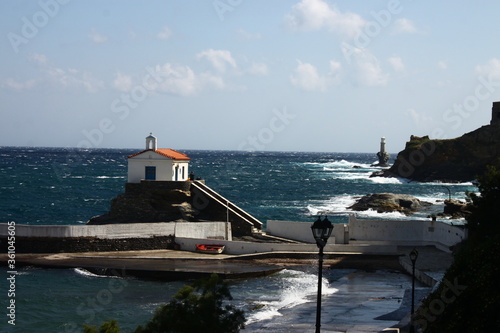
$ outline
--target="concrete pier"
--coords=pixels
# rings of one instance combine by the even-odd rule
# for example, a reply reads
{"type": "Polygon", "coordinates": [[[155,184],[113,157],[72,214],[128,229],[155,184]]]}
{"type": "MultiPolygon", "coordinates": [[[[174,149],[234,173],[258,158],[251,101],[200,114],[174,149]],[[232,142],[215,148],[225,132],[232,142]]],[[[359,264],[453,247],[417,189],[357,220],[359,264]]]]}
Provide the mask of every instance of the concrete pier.
{"type": "MultiPolygon", "coordinates": [[[[222,254],[214,255],[185,251],[163,250],[152,250],[148,251],[124,251],[50,254],[16,254],[16,262],[19,266],[26,265],[55,268],[84,268],[96,274],[126,276],[167,281],[194,279],[216,273],[227,279],[258,277],[274,273],[284,268],[316,267],[317,263],[317,252],[275,252],[235,255],[222,254]]],[[[337,293],[323,297],[321,332],[406,332],[409,321],[409,310],[408,289],[400,289],[396,294],[392,288],[385,288],[387,272],[405,271],[404,265],[409,263],[408,255],[414,246],[397,246],[397,254],[384,255],[380,254],[343,253],[325,252],[324,268],[331,269],[351,268],[367,272],[365,277],[362,272],[331,283],[330,287],[340,289],[337,293]]],[[[279,320],[271,319],[250,324],[243,332],[255,332],[298,333],[314,331],[315,313],[316,309],[314,300],[289,309],[282,309],[279,320]]],[[[452,262],[453,258],[451,254],[440,250],[433,246],[418,246],[419,256],[417,262],[417,278],[421,281],[417,290],[417,302],[429,293],[434,280],[439,280],[452,262]]],[[[6,254],[0,254],[0,263],[6,264],[8,258],[6,254]]]]}

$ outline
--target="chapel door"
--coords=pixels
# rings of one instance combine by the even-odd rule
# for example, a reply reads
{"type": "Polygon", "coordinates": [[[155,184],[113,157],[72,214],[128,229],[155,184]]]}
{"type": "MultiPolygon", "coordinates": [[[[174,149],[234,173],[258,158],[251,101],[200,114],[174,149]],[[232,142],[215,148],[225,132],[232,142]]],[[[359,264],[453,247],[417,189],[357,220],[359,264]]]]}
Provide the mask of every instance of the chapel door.
{"type": "Polygon", "coordinates": [[[145,179],[148,180],[156,180],[156,167],[154,166],[146,166],[145,169],[145,179]]]}

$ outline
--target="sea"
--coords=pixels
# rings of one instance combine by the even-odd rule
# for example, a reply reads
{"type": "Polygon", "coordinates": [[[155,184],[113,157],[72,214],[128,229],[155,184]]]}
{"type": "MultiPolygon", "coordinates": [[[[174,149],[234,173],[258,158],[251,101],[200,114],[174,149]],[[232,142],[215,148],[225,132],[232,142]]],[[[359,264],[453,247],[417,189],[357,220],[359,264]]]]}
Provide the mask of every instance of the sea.
{"type": "MultiPolygon", "coordinates": [[[[266,220],[287,220],[312,222],[320,215],[326,215],[333,223],[347,223],[348,215],[354,213],[349,208],[359,197],[367,194],[387,192],[409,194],[434,205],[410,217],[398,213],[356,212],[358,217],[401,220],[424,219],[443,210],[443,201],[449,197],[464,200],[467,191],[478,191],[472,183],[421,183],[399,178],[369,177],[380,168],[372,166],[377,160],[375,153],[264,152],[188,150],[180,150],[191,158],[190,171],[205,180],[207,185],[266,224],[266,220]]],[[[89,218],[108,212],[111,199],[123,192],[127,174],[127,155],[135,153],[139,149],[90,149],[23,147],[0,147],[0,223],[35,225],[83,225],[89,218]]],[[[1,311],[0,332],[82,332],[83,324],[96,325],[110,319],[116,319],[123,331],[129,332],[148,321],[157,307],[167,302],[186,282],[167,282],[99,276],[79,268],[69,269],[49,269],[34,267],[18,268],[15,280],[15,296],[9,295],[8,268],[0,267],[3,278],[0,287],[1,311]],[[15,325],[8,324],[8,305],[15,298],[15,325]]],[[[269,320],[280,321],[284,313],[291,314],[296,306],[315,303],[317,286],[317,263],[313,262],[308,266],[284,270],[268,277],[230,281],[233,304],[245,310],[248,327],[269,320]]],[[[337,282],[354,273],[350,270],[325,269],[323,283],[324,297],[335,297],[337,282]]],[[[409,278],[398,276],[393,279],[403,290],[410,283],[409,278]]],[[[463,220],[440,219],[447,223],[462,224],[463,220]]]]}

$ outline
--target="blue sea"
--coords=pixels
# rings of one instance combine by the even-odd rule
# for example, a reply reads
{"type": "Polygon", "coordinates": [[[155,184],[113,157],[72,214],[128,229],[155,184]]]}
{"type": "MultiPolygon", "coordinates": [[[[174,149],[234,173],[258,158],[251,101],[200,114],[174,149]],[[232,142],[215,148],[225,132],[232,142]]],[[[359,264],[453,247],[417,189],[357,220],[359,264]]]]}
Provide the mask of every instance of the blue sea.
{"type": "MultiPolygon", "coordinates": [[[[396,213],[379,214],[371,211],[357,213],[361,217],[392,219],[426,219],[429,214],[443,211],[443,199],[450,197],[464,200],[466,191],[476,191],[472,183],[454,184],[409,182],[405,179],[369,177],[371,173],[380,169],[370,166],[377,160],[374,153],[245,152],[239,151],[209,151],[189,150],[184,152],[191,158],[190,169],[209,186],[263,222],[270,220],[289,220],[313,222],[318,214],[327,215],[335,223],[346,223],[349,209],[357,197],[371,193],[387,192],[409,194],[434,204],[428,210],[409,217],[396,213]]],[[[87,149],[12,147],[0,147],[0,222],[35,225],[83,225],[91,217],[108,212],[111,199],[124,191],[127,169],[127,157],[138,149],[87,149]]],[[[150,319],[155,308],[168,300],[184,283],[147,281],[96,276],[81,269],[44,269],[29,267],[18,270],[16,278],[16,327],[8,325],[5,314],[0,324],[0,332],[81,332],[84,323],[95,325],[109,319],[117,319],[124,330],[128,332],[150,319]]],[[[235,304],[246,310],[249,324],[264,320],[279,320],[280,310],[315,301],[316,279],[315,263],[300,270],[288,269],[269,277],[232,282],[231,289],[235,304]]],[[[325,273],[324,290],[327,295],[335,295],[335,281],[349,274],[349,270],[332,270],[325,273]]],[[[8,285],[5,279],[0,290],[1,308],[6,310],[8,285]]],[[[1,268],[2,276],[7,276],[7,268],[1,268]]],[[[449,223],[463,223],[459,219],[449,223]]]]}

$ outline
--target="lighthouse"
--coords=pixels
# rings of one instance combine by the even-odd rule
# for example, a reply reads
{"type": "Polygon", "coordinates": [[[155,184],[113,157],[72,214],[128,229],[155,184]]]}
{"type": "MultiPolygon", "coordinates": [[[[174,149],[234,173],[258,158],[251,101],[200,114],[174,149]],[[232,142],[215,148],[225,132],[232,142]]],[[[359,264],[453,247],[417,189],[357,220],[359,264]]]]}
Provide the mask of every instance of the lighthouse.
{"type": "Polygon", "coordinates": [[[387,163],[390,157],[390,155],[386,152],[385,147],[386,142],[385,141],[385,137],[382,137],[381,139],[380,146],[380,150],[377,154],[377,155],[379,162],[375,165],[378,166],[383,167],[387,167],[389,166],[388,163],[387,163]]]}
{"type": "Polygon", "coordinates": [[[190,159],[188,156],[173,149],[161,148],[157,148],[157,138],[151,133],[146,138],[145,150],[139,152],[128,156],[128,174],[127,181],[130,183],[138,183],[144,180],[149,181],[187,181],[189,176],[189,163],[190,159]]]}

